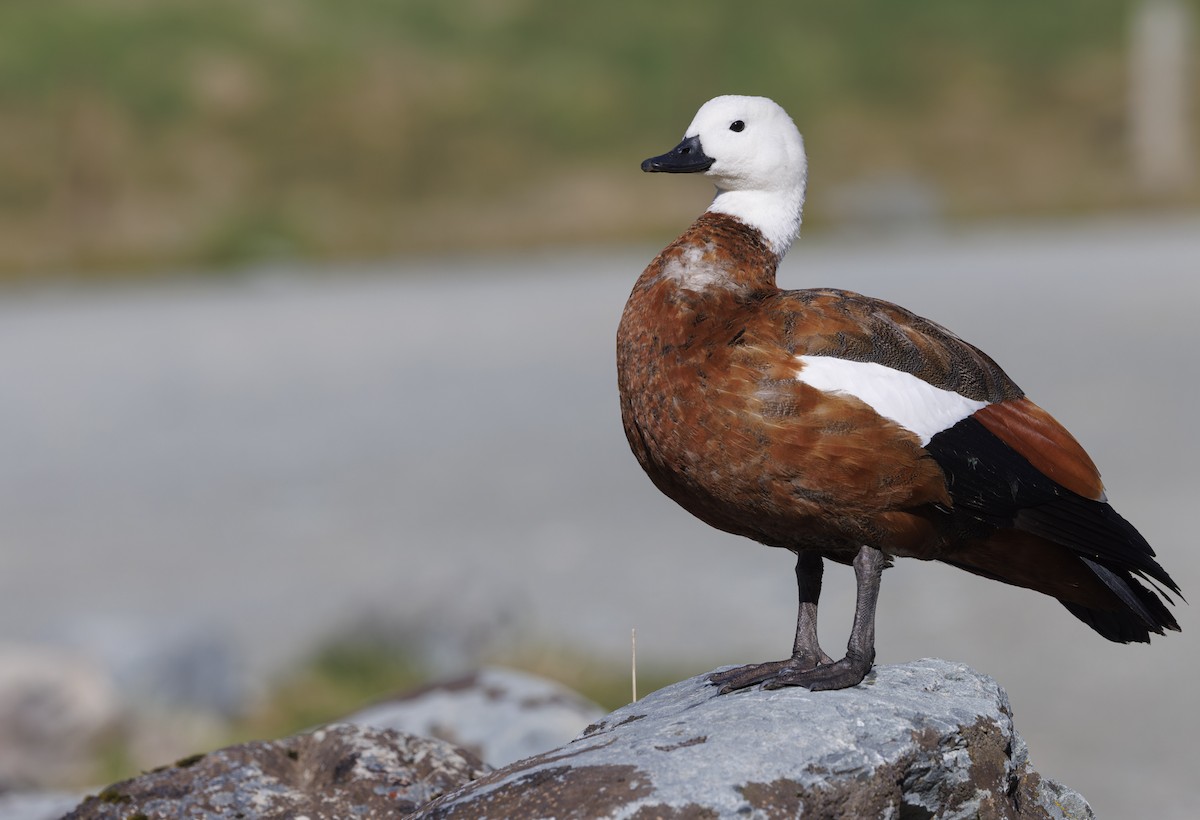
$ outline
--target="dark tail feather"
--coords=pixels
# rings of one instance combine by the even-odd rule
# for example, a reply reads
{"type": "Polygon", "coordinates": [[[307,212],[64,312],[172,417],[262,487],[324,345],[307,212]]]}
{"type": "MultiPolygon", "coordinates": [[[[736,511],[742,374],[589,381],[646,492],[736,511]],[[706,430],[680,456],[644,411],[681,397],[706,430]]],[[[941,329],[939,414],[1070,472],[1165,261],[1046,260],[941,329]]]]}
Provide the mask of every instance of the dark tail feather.
{"type": "MultiPolygon", "coordinates": [[[[1050,502],[1019,509],[1013,522],[1017,528],[1043,537],[1070,548],[1088,561],[1095,572],[1096,562],[1115,572],[1128,570],[1159,583],[1176,594],[1180,594],[1179,587],[1155,559],[1155,552],[1141,534],[1106,502],[1086,499],[1065,491],[1050,502]]],[[[1106,581],[1107,585],[1125,600],[1121,592],[1106,581]]]]}
{"type": "MultiPolygon", "coordinates": [[[[978,575],[1038,591],[1056,598],[1073,614],[1107,639],[1118,642],[1148,642],[1152,633],[1161,635],[1167,629],[1179,631],[1178,624],[1163,602],[1168,596],[1154,588],[1147,588],[1139,579],[1147,580],[1138,569],[1131,570],[1110,558],[1091,558],[1068,546],[1026,531],[1008,529],[998,531],[985,539],[973,542],[942,560],[978,575]]],[[[1174,582],[1160,570],[1173,590],[1174,582]]]]}
{"type": "MultiPolygon", "coordinates": [[[[1140,620],[1126,612],[1120,612],[1091,609],[1065,601],[1060,601],[1068,611],[1108,640],[1120,643],[1150,643],[1150,632],[1140,620]]],[[[1155,631],[1161,634],[1161,629],[1155,631]]]]}
{"type": "Polygon", "coordinates": [[[1120,602],[1120,610],[1091,608],[1060,599],[1067,609],[1107,639],[1117,642],[1149,642],[1151,633],[1162,635],[1165,629],[1179,631],[1179,625],[1163,603],[1171,598],[1154,584],[1159,584],[1179,595],[1179,587],[1154,557],[1154,551],[1137,530],[1105,502],[1081,498],[1073,494],[1065,494],[1049,503],[1019,510],[1015,523],[1019,528],[1066,546],[1074,552],[1082,563],[1120,602]],[[1148,589],[1138,578],[1150,584],[1148,589]]]}
{"type": "Polygon", "coordinates": [[[1150,640],[1150,633],[1162,635],[1165,629],[1180,631],[1178,624],[1156,591],[1143,585],[1127,570],[1113,570],[1081,556],[1082,561],[1124,605],[1124,610],[1095,609],[1059,599],[1066,609],[1108,640],[1123,643],[1138,642],[1147,644],[1150,640]]]}
{"type": "MultiPolygon", "coordinates": [[[[962,532],[977,535],[941,559],[980,575],[1042,592],[1058,599],[1066,608],[1104,637],[1117,642],[1148,642],[1150,634],[1180,629],[1163,602],[1173,603],[1165,590],[1181,597],[1179,587],[1156,560],[1154,550],[1134,527],[1104,500],[1084,497],[1055,482],[974,416],[936,434],[925,447],[945,472],[953,506],[948,513],[962,532]]],[[[1082,455],[1073,451],[1058,453],[1070,458],[1082,455]]],[[[1046,463],[1053,463],[1055,455],[1048,454],[1046,463]]]]}

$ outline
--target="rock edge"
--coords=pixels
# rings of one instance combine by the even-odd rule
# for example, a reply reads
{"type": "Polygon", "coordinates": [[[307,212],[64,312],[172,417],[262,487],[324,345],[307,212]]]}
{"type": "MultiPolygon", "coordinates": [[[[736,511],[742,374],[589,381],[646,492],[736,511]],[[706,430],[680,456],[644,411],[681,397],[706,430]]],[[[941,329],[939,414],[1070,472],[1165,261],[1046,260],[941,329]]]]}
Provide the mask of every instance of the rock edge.
{"type": "Polygon", "coordinates": [[[672,685],[606,716],[570,744],[500,769],[425,805],[412,818],[535,817],[766,817],[801,816],[827,818],[894,817],[1094,818],[1082,796],[1040,775],[1031,766],[1026,745],[1015,730],[1007,694],[994,680],[959,663],[927,659],[902,665],[877,667],[859,687],[831,692],[749,690],[719,697],[704,675],[672,685]]]}

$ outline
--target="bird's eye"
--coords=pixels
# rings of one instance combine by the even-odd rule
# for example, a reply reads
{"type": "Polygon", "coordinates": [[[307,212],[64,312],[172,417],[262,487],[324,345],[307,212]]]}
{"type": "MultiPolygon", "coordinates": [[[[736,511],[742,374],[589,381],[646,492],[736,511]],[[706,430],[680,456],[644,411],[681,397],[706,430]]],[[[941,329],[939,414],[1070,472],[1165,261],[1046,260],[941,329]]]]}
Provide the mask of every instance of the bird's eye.
{"type": "Polygon", "coordinates": [[[742,120],[738,120],[733,122],[730,126],[730,130],[735,132],[739,132],[743,131],[745,127],[745,124],[742,120]]]}

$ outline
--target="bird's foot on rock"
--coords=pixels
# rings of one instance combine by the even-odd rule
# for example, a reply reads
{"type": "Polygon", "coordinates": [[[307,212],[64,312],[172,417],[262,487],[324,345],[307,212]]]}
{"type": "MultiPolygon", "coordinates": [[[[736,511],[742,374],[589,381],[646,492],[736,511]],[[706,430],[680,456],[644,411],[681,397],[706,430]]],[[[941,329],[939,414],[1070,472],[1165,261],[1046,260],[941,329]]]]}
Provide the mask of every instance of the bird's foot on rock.
{"type": "Polygon", "coordinates": [[[833,690],[853,687],[861,683],[874,664],[872,658],[853,657],[849,655],[839,661],[820,665],[810,670],[783,670],[763,682],[763,688],[771,690],[791,686],[800,686],[813,691],[833,690]]]}
{"type": "Polygon", "coordinates": [[[710,682],[720,687],[720,694],[726,694],[761,683],[772,681],[782,676],[788,677],[818,670],[825,664],[834,663],[824,652],[818,650],[819,655],[799,654],[784,660],[748,665],[713,673],[709,677],[710,682]]]}
{"type": "Polygon", "coordinates": [[[860,683],[873,666],[873,658],[849,654],[844,658],[835,662],[822,652],[819,661],[814,661],[811,656],[797,656],[785,660],[739,667],[711,674],[708,680],[721,688],[718,694],[726,694],[761,683],[764,689],[772,690],[792,686],[799,686],[814,691],[841,689],[852,687],[860,683]]]}

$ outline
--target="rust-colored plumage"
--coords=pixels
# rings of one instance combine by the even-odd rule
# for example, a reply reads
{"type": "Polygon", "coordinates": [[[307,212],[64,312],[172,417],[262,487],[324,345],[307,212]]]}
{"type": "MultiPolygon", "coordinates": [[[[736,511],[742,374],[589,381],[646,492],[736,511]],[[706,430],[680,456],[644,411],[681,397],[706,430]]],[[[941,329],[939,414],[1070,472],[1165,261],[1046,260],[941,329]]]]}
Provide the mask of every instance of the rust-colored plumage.
{"type": "Polygon", "coordinates": [[[1038,470],[1070,491],[1089,499],[1100,500],[1105,496],[1098,469],[1074,437],[1044,410],[1025,397],[984,407],[975,414],[975,418],[993,434],[1031,463],[1038,470]]]}
{"type": "Polygon", "coordinates": [[[650,265],[634,287],[618,333],[618,368],[626,433],[637,457],[659,489],[700,518],[717,527],[778,547],[821,550],[847,562],[865,541],[912,541],[911,529],[925,524],[901,512],[933,502],[950,503],[937,463],[925,456],[916,437],[855,400],[833,397],[796,380],[795,354],[810,347],[846,343],[853,333],[866,335],[861,321],[848,313],[828,311],[828,303],[861,305],[865,299],[835,292],[785,293],[773,284],[776,259],[753,230],[724,215],[706,214],[650,265]],[[728,282],[695,291],[677,273],[685,264],[693,269],[728,268],[728,282]],[[827,333],[819,328],[825,315],[835,315],[842,325],[827,333]]]}
{"type": "MultiPolygon", "coordinates": [[[[944,328],[895,305],[839,289],[779,290],[775,271],[786,245],[772,239],[777,225],[756,200],[734,199],[726,213],[722,198],[650,263],[634,286],[617,331],[617,359],[622,417],[630,447],[655,486],[711,526],[796,552],[800,607],[793,657],[784,661],[744,667],[713,676],[727,691],[757,683],[832,688],[854,685],[868,672],[874,656],[874,612],[881,571],[894,556],[941,560],[977,574],[1053,596],[1099,633],[1114,641],[1139,641],[1178,627],[1159,594],[1138,579],[1179,592],[1145,540],[1107,504],[1098,471],[1082,447],[1057,421],[1030,400],[991,358],[944,328]],[[815,623],[823,558],[854,565],[859,582],[859,603],[846,657],[834,663],[817,645],[815,623]],[[822,364],[821,378],[805,379],[814,361],[822,364]]],[[[690,134],[673,153],[645,161],[644,169],[718,173],[721,165],[703,152],[708,128],[718,146],[739,145],[723,129],[740,134],[754,123],[741,111],[777,118],[777,112],[754,98],[718,98],[702,108],[690,134]]],[[[767,203],[781,202],[768,175],[754,179],[767,203]]],[[[745,162],[722,178],[731,187],[743,180],[745,162]]]]}

